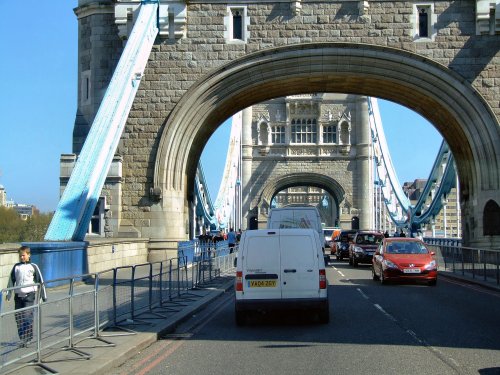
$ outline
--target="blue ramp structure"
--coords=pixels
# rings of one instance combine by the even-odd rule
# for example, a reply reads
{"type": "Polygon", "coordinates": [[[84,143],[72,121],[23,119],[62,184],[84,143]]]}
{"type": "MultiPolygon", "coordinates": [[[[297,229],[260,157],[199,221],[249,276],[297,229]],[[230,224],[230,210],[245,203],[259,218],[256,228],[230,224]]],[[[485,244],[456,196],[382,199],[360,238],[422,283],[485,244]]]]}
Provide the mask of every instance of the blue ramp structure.
{"type": "Polygon", "coordinates": [[[231,117],[231,129],[229,142],[223,174],[216,200],[214,204],[215,215],[218,224],[218,228],[227,230],[231,227],[235,227],[238,223],[236,217],[236,206],[240,203],[236,201],[239,199],[240,178],[241,174],[241,142],[242,120],[242,112],[239,112],[231,117]]]}
{"type": "Polygon", "coordinates": [[[225,121],[222,126],[231,124],[231,130],[223,175],[219,187],[215,203],[213,203],[208,189],[203,170],[201,161],[199,162],[196,175],[195,188],[197,199],[196,213],[197,217],[203,218],[205,229],[209,226],[211,230],[227,229],[231,227],[236,227],[236,224],[240,224],[238,220],[238,205],[241,206],[239,199],[241,156],[241,143],[242,113],[238,112],[230,118],[225,121]]]}
{"type": "Polygon", "coordinates": [[[196,213],[197,217],[202,217],[204,222],[205,227],[209,226],[211,228],[218,229],[218,224],[215,216],[213,203],[211,198],[205,178],[201,161],[199,161],[195,181],[195,190],[197,198],[196,213]]]}
{"type": "Polygon", "coordinates": [[[91,217],[96,205],[120,139],[149,57],[153,45],[158,32],[158,1],[142,1],[139,14],[111,80],[74,168],[44,239],[50,241],[82,241],[88,229],[91,217]]]}
{"type": "Polygon", "coordinates": [[[418,226],[427,223],[437,216],[443,207],[443,204],[453,187],[456,187],[456,172],[451,152],[447,144],[443,141],[426,184],[419,199],[413,208],[410,217],[411,223],[418,226]],[[427,197],[434,197],[428,206],[427,204],[427,197]]]}
{"type": "Polygon", "coordinates": [[[456,171],[453,156],[446,142],[442,142],[429,176],[419,199],[414,206],[405,194],[398,179],[391,159],[384,132],[376,98],[368,98],[369,115],[378,182],[382,192],[387,210],[393,222],[399,227],[407,227],[413,230],[424,224],[431,222],[439,213],[442,208],[445,198],[456,185],[456,171]]]}

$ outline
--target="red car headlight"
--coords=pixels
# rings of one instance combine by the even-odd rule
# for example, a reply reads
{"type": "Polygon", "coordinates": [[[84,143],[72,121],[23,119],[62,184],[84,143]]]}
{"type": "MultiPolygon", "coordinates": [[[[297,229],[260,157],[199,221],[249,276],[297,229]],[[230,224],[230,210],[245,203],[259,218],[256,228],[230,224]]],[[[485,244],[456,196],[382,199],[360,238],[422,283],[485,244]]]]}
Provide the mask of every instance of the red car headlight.
{"type": "Polygon", "coordinates": [[[431,261],[431,262],[425,265],[425,269],[428,270],[433,270],[437,269],[437,262],[434,260],[431,261]]]}
{"type": "Polygon", "coordinates": [[[389,268],[398,269],[398,266],[390,260],[384,259],[382,263],[382,264],[384,268],[385,269],[389,268]]]}

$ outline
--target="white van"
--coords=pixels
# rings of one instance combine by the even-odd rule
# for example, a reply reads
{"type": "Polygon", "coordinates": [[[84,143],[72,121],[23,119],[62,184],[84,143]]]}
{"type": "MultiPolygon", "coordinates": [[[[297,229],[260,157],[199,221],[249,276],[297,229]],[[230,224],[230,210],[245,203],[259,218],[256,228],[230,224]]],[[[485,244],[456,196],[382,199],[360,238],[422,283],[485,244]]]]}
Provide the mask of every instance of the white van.
{"type": "MultiPolygon", "coordinates": [[[[320,237],[323,238],[323,228],[319,212],[317,208],[312,206],[288,206],[280,208],[274,208],[270,210],[267,223],[267,229],[294,228],[311,228],[317,231],[320,237]]],[[[323,256],[325,264],[329,265],[330,255],[326,253],[323,242],[322,243],[323,256]]]]}
{"type": "Polygon", "coordinates": [[[320,237],[314,229],[262,229],[245,231],[240,239],[235,286],[235,318],[238,325],[245,323],[247,312],[272,309],[311,310],[317,314],[321,323],[329,323],[328,280],[327,282],[320,237]]]}

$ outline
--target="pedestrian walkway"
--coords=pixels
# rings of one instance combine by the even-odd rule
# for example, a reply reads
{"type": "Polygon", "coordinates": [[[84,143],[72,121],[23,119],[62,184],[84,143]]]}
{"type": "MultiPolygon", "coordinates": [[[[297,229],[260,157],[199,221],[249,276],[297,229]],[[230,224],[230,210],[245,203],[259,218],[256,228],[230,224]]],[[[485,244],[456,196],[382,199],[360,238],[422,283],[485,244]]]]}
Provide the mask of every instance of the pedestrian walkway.
{"type": "MultiPolygon", "coordinates": [[[[66,350],[59,350],[48,356],[44,356],[44,362],[40,364],[30,364],[28,358],[26,362],[27,366],[15,371],[15,375],[44,374],[55,373],[77,375],[104,374],[123,363],[141,350],[157,341],[160,336],[173,332],[179,323],[186,320],[223,294],[232,290],[235,278],[231,275],[217,277],[212,280],[173,299],[161,307],[145,313],[137,317],[135,321],[127,321],[128,324],[104,330],[98,338],[84,339],[75,344],[73,348],[66,350]]],[[[18,368],[22,362],[15,364],[18,368]]]]}
{"type": "Polygon", "coordinates": [[[470,284],[482,286],[482,287],[500,292],[500,287],[492,278],[485,280],[481,277],[469,272],[451,272],[453,271],[438,269],[438,277],[444,277],[455,280],[463,282],[470,284]]]}

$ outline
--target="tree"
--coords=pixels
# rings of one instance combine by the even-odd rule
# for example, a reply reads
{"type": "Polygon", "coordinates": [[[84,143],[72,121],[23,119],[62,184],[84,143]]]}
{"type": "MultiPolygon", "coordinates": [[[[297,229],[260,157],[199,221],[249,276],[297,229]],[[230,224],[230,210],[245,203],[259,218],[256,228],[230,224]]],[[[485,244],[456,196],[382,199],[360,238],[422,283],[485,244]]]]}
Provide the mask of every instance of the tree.
{"type": "Polygon", "coordinates": [[[23,227],[23,222],[15,210],[11,208],[0,206],[0,242],[18,242],[19,237],[23,227]]]}
{"type": "Polygon", "coordinates": [[[0,209],[0,242],[31,242],[42,241],[52,218],[53,214],[39,214],[37,210],[36,212],[26,220],[22,220],[18,213],[14,209],[1,206],[0,209]]]}
{"type": "Polygon", "coordinates": [[[20,241],[43,241],[46,232],[50,223],[51,217],[52,219],[52,214],[34,214],[27,219],[24,226],[20,237],[20,241]]]}

